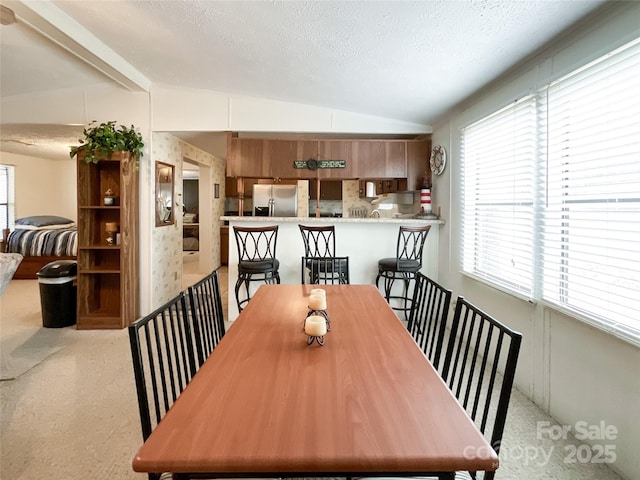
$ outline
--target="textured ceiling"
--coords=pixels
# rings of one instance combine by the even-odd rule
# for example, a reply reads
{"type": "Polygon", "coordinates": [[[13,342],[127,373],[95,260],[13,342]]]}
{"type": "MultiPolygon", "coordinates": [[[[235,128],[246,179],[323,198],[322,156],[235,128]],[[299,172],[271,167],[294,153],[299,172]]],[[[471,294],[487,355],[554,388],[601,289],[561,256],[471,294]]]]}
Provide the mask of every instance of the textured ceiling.
{"type": "MultiPolygon", "coordinates": [[[[99,0],[52,0],[52,7],[66,12],[77,25],[86,27],[91,33],[153,83],[225,92],[332,108],[428,125],[450,108],[534,52],[602,4],[602,0],[555,0],[309,1],[99,0]]],[[[103,82],[106,77],[22,25],[2,26],[2,96],[33,93],[43,90],[103,82]]],[[[9,6],[17,2],[2,1],[9,6]]]]}

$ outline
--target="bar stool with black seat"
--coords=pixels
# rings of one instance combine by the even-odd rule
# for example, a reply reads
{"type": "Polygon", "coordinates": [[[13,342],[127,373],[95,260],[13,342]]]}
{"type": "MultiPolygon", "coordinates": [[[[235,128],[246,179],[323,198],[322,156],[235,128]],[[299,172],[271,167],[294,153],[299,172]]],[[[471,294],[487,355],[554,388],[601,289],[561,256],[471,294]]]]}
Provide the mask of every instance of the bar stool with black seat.
{"type": "Polygon", "coordinates": [[[335,228],[333,225],[329,226],[312,226],[298,225],[304,242],[305,254],[302,258],[301,269],[301,283],[306,283],[307,277],[310,284],[349,284],[349,257],[335,257],[335,228]]]}
{"type": "Polygon", "coordinates": [[[376,285],[379,289],[379,279],[384,278],[383,289],[385,298],[395,311],[403,311],[407,319],[411,310],[412,299],[410,292],[410,282],[415,278],[416,274],[422,267],[422,259],[424,244],[431,226],[426,224],[425,226],[400,226],[397,242],[396,256],[379,260],[378,265],[378,274],[376,278],[376,285]],[[392,288],[396,280],[401,280],[403,284],[403,290],[401,295],[392,295],[392,288]],[[391,300],[401,300],[403,305],[391,305],[391,300]]]}
{"type": "Polygon", "coordinates": [[[233,226],[238,252],[238,278],[235,285],[235,293],[238,311],[242,312],[243,306],[251,299],[250,288],[250,282],[260,281],[266,283],[280,283],[279,268],[279,262],[276,258],[276,250],[278,226],[252,227],[241,227],[233,226]],[[240,288],[244,284],[247,297],[241,300],[239,296],[240,288]]]}

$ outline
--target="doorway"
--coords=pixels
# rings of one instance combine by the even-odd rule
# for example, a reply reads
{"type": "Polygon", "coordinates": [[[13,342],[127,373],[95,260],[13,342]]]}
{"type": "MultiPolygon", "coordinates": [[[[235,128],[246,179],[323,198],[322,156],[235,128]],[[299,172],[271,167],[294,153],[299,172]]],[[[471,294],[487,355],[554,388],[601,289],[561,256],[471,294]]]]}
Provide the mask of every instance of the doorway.
{"type": "Polygon", "coordinates": [[[189,286],[205,276],[213,270],[213,261],[211,253],[212,232],[211,179],[211,167],[184,156],[182,170],[183,186],[183,265],[182,274],[184,287],[189,286]]]}

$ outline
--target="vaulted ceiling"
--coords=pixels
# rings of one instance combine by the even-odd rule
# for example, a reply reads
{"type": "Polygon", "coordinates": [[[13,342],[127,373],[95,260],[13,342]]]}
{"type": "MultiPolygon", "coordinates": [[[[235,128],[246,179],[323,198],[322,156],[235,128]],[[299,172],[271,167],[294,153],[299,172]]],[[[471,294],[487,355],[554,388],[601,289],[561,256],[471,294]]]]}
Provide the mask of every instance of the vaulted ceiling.
{"type": "MultiPolygon", "coordinates": [[[[359,0],[293,1],[121,0],[57,0],[41,2],[2,0],[2,4],[16,12],[17,23],[1,26],[1,97],[29,94],[65,87],[115,82],[135,90],[148,90],[156,84],[201,89],[324,107],[428,125],[452,107],[535,52],[607,2],[600,0],[485,0],[373,1],[359,0]],[[75,47],[64,44],[73,36],[75,47]]],[[[27,127],[2,125],[2,151],[21,148],[21,143],[36,143],[51,132],[31,130],[31,138],[27,127]]]]}

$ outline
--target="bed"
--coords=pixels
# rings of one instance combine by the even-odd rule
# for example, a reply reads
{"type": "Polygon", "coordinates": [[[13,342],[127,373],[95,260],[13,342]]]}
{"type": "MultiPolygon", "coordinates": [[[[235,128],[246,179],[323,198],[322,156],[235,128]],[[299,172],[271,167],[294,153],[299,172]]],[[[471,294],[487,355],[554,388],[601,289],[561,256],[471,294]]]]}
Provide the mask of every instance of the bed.
{"type": "Polygon", "coordinates": [[[56,260],[77,260],[77,226],[72,220],[62,217],[46,215],[48,216],[39,216],[25,217],[16,220],[15,229],[10,232],[5,231],[3,235],[3,251],[7,253],[17,253],[24,256],[13,276],[14,279],[37,279],[36,273],[45,265],[56,260]]]}

